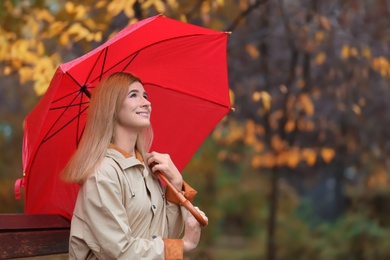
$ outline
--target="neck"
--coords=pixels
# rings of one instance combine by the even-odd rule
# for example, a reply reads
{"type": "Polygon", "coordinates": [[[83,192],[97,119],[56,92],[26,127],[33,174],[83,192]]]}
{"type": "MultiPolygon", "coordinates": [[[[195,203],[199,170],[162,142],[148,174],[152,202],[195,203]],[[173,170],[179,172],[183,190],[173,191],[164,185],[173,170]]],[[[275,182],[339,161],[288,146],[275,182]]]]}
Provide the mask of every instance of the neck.
{"type": "Polygon", "coordinates": [[[134,154],[134,150],[135,148],[138,135],[139,134],[135,131],[129,131],[128,129],[120,128],[122,127],[117,127],[115,131],[115,139],[113,142],[114,145],[127,152],[131,154],[134,154]]]}

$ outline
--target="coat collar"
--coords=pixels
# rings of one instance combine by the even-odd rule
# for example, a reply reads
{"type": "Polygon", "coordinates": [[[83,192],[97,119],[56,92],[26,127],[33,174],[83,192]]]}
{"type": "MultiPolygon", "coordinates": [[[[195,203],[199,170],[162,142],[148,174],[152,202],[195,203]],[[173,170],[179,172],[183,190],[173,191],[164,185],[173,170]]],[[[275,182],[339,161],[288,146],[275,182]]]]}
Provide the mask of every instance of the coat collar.
{"type": "Polygon", "coordinates": [[[143,162],[142,157],[140,157],[136,156],[141,159],[142,161],[140,161],[140,160],[133,156],[126,158],[125,155],[118,150],[114,148],[109,147],[107,150],[106,155],[107,157],[111,158],[118,163],[120,167],[124,170],[128,168],[136,166],[140,166],[145,167],[143,163],[143,162]]]}

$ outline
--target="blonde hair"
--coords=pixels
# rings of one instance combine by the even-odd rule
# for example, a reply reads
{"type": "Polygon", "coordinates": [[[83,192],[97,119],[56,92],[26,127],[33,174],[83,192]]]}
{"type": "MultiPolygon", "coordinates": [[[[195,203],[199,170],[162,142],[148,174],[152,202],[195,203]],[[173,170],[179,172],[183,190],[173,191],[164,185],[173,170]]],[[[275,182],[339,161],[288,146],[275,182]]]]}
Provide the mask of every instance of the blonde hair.
{"type": "MultiPolygon", "coordinates": [[[[74,182],[83,184],[99,165],[103,158],[109,145],[113,140],[115,127],[119,110],[128,92],[128,86],[134,82],[142,82],[137,77],[131,74],[123,72],[117,72],[109,76],[100,82],[93,93],[90,101],[88,115],[84,131],[83,136],[76,151],[73,155],[62,173],[63,179],[68,182],[74,182]]],[[[153,136],[152,127],[146,128],[138,135],[135,148],[144,156],[146,152],[148,152],[152,142],[153,136]]]]}

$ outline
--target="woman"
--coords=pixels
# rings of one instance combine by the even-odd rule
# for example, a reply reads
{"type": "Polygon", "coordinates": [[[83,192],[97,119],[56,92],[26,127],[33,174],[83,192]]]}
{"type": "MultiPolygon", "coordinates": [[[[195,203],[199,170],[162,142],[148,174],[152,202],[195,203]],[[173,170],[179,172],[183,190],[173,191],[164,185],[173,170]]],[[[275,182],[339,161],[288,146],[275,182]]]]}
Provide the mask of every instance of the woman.
{"type": "MultiPolygon", "coordinates": [[[[69,251],[70,259],[183,259],[183,253],[191,250],[197,246],[200,238],[200,226],[190,214],[174,200],[171,192],[164,190],[154,172],[159,171],[163,172],[171,183],[186,194],[194,194],[194,190],[184,182],[181,175],[168,155],[155,152],[148,153],[152,140],[152,133],[150,123],[151,106],[140,80],[131,74],[120,72],[109,76],[96,87],[90,103],[87,121],[82,139],[77,150],[64,170],[63,175],[66,181],[80,183],[80,188],[71,224],[69,251]],[[184,238],[179,238],[185,226],[184,238]],[[151,169],[148,165],[154,165],[151,169]]],[[[203,212],[199,211],[202,216],[208,221],[203,212]]],[[[192,201],[191,195],[186,198],[192,201]]]]}

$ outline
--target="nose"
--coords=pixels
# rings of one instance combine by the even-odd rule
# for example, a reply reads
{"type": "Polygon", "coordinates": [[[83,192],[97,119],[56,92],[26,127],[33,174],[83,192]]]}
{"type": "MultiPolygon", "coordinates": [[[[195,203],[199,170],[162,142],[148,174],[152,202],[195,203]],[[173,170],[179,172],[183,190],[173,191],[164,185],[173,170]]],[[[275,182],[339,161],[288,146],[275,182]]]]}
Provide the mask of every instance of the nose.
{"type": "Polygon", "coordinates": [[[142,102],[141,107],[148,107],[146,108],[151,107],[151,103],[148,99],[144,98],[143,99],[143,104],[142,102]]]}

